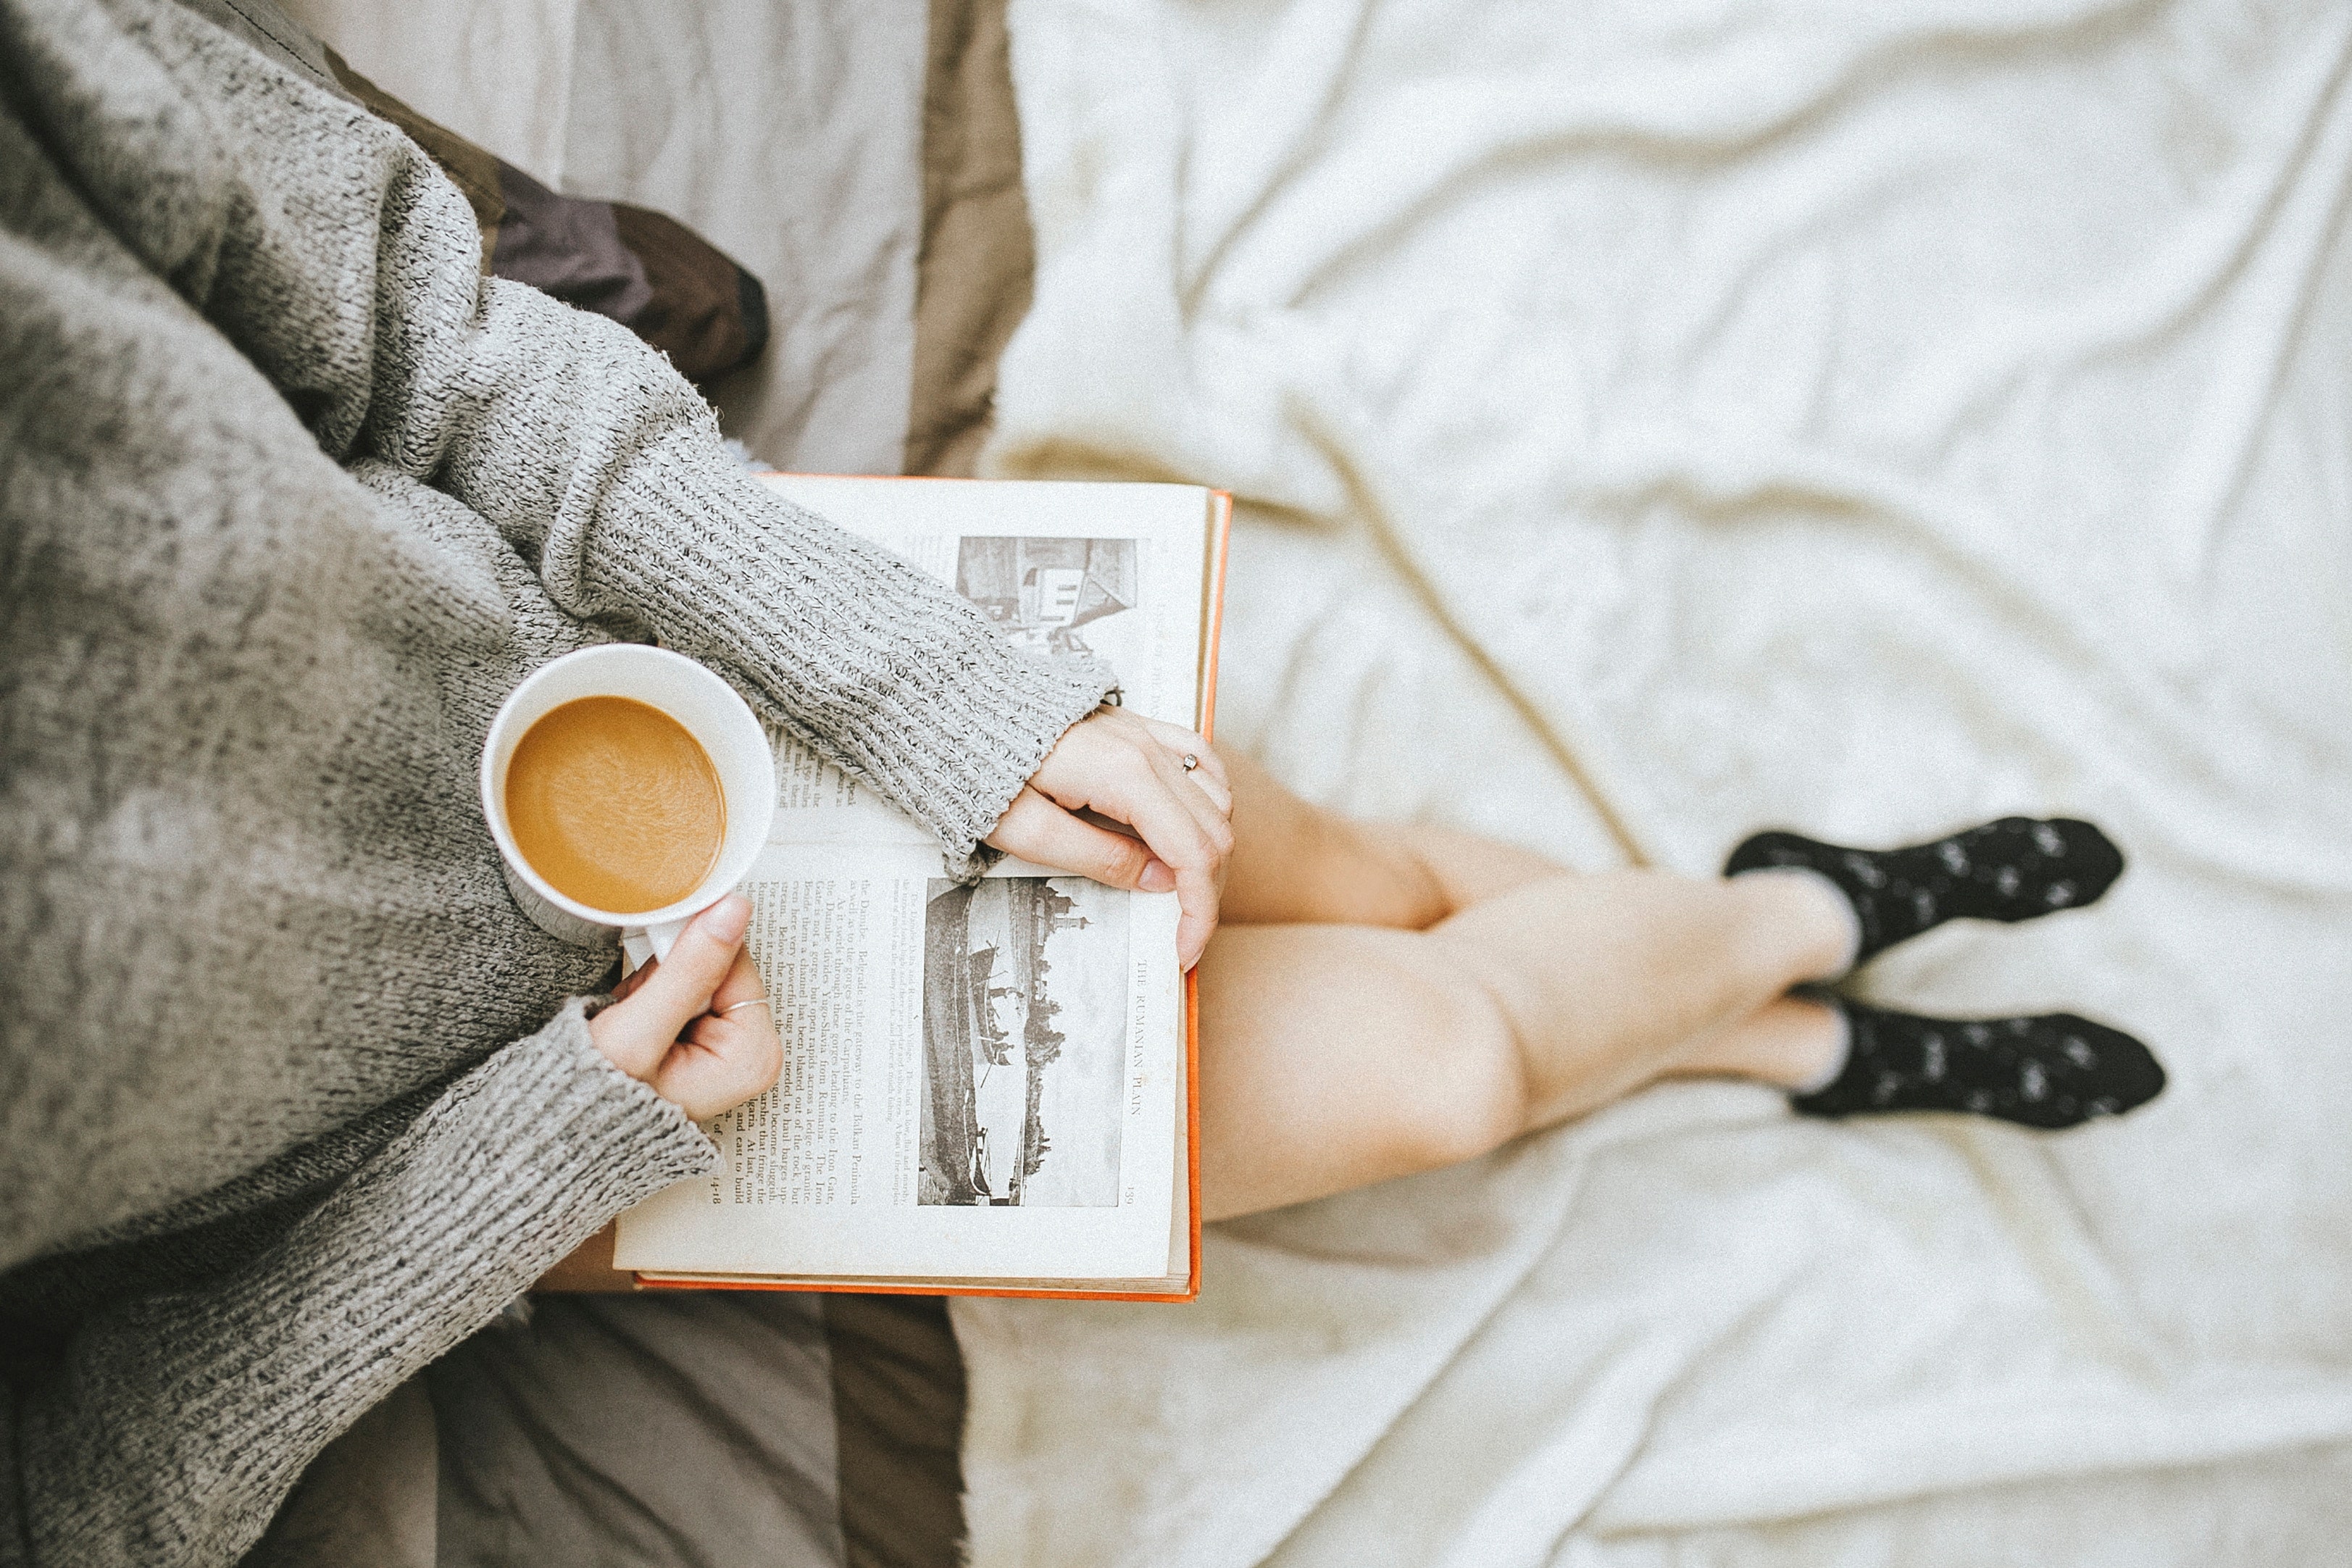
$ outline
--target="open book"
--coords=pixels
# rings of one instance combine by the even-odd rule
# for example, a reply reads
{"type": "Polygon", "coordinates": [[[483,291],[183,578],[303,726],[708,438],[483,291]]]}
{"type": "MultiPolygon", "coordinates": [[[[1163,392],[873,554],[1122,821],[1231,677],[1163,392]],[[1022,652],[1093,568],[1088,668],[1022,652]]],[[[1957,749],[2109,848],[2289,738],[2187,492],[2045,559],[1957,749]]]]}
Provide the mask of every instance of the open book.
{"type": "MultiPolygon", "coordinates": [[[[722,1155],[719,1173],[667,1189],[621,1216],[614,1261],[644,1284],[1189,1298],[1196,1294],[1199,1239],[1193,994],[1175,959],[1176,896],[1130,893],[1008,859],[974,887],[950,882],[928,832],[789,737],[778,736],[779,805],[767,847],[744,885],[755,909],[748,940],[773,1004],[785,1058],[776,1087],[707,1127],[722,1155]]],[[[1123,704],[1145,715],[1210,731],[1229,497],[1188,486],[778,476],[768,480],[781,494],[880,542],[955,586],[1011,638],[1043,657],[1094,653],[1117,671],[1123,704]]]]}

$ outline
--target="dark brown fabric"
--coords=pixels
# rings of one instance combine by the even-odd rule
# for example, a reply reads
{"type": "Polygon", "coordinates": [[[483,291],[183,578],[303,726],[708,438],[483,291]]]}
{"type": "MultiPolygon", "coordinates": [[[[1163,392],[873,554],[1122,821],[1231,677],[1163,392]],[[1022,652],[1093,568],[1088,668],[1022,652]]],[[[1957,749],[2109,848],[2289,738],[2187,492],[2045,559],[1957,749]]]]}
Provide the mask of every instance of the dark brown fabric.
{"type": "Polygon", "coordinates": [[[642,260],[623,243],[613,205],[565,197],[502,161],[498,167],[506,207],[495,237],[491,270],[497,276],[529,284],[576,308],[631,325],[654,305],[653,289],[642,260]]]}
{"type": "Polygon", "coordinates": [[[964,1368],[942,1298],[911,1296],[830,1295],[824,1299],[836,1428],[838,1510],[848,1568],[955,1568],[961,1562],[964,1529],[960,1447],[966,1404],[964,1368]]]}
{"type": "Polygon", "coordinates": [[[684,226],[661,214],[637,206],[560,195],[501,161],[496,164],[505,207],[493,240],[491,272],[499,277],[526,283],[575,307],[611,318],[669,357],[675,368],[699,387],[751,362],[764,349],[769,331],[764,290],[743,268],[684,226]]]}
{"type": "Polygon", "coordinates": [[[499,160],[492,154],[408,108],[352,68],[332,48],[325,49],[326,59],[342,87],[372,112],[399,127],[428,154],[467,197],[485,237],[484,269],[488,270],[493,238],[505,209],[500,185],[499,160]]]}
{"type": "Polygon", "coordinates": [[[438,1568],[436,1548],[437,1451],[434,1410],[422,1380],[406,1383],[326,1447],[306,1470],[261,1540],[243,1560],[239,1568],[438,1568]]]}
{"type": "Polygon", "coordinates": [[[484,271],[534,286],[569,303],[617,321],[669,357],[678,372],[699,387],[755,360],[765,346],[769,329],[764,293],[759,281],[694,232],[667,216],[641,207],[562,195],[384,92],[328,48],[325,58],[346,90],[376,115],[398,126],[427,153],[466,195],[484,235],[484,271]]]}
{"type": "Polygon", "coordinates": [[[627,323],[644,341],[668,354],[680,372],[698,386],[757,358],[766,343],[768,326],[764,293],[759,281],[682,225],[658,212],[615,202],[611,212],[622,244],[640,259],[653,296],[647,307],[627,323]]]}
{"type": "Polygon", "coordinates": [[[1034,256],[1022,177],[1020,132],[1009,63],[1004,0],[931,0],[923,129],[923,233],[919,262],[913,371],[903,471],[911,474],[970,475],[989,430],[999,356],[1031,303],[1034,256]]]}

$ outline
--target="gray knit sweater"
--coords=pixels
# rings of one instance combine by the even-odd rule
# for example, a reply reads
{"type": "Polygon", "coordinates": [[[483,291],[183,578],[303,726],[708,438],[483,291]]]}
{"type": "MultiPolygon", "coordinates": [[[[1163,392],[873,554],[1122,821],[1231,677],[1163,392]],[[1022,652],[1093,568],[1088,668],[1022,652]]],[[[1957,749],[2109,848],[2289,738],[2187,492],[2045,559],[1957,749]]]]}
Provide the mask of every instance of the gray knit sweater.
{"type": "Polygon", "coordinates": [[[533,665],[600,637],[653,636],[702,660],[966,854],[1102,683],[1015,655],[966,605],[908,567],[769,497],[734,469],[692,390],[616,326],[482,275],[473,215],[413,143],[329,90],[163,0],[0,0],[0,1563],[165,1564],[234,1561],[321,1444],[625,1205],[708,1164],[709,1145],[680,1113],[594,1053],[577,1002],[608,961],[548,939],[515,910],[474,800],[473,763],[495,703],[533,665]]]}

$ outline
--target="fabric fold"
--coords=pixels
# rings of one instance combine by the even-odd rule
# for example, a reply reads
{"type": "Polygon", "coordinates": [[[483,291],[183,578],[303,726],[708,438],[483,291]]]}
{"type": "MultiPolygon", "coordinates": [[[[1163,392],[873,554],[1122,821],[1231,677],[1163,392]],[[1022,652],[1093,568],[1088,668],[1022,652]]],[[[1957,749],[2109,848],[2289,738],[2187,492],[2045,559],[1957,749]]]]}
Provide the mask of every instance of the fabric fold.
{"type": "Polygon", "coordinates": [[[258,1535],[273,1505],[328,1436],[496,1313],[614,1213],[668,1184],[712,1168],[712,1146],[679,1109],[612,1067],[592,1045],[578,1000],[537,1035],[507,1048],[466,1077],[263,1255],[205,1287],[124,1301],[90,1317],[44,1384],[19,1396],[15,1438],[24,1475],[25,1534],[37,1562],[126,1563],[227,1559],[258,1535]],[[293,1409],[315,1437],[307,1447],[280,1440],[293,1409]]]}

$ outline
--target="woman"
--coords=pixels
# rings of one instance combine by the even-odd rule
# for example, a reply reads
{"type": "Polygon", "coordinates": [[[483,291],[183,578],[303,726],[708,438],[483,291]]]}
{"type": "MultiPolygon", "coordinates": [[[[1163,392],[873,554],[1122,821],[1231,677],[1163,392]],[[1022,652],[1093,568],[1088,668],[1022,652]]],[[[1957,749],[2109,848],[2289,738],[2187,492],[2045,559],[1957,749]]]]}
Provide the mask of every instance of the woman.
{"type": "Polygon", "coordinates": [[[728,675],[750,699],[933,829],[959,865],[984,840],[1034,860],[1182,898],[1181,957],[1203,965],[1204,1171],[1213,1215],[1284,1204],[1471,1155],[1673,1073],[1738,1073],[1801,1091],[1801,1109],[1971,1109],[2048,1126],[2128,1108],[2162,1081],[2137,1043],[2069,1017],[1945,1025],[1789,994],[1951,914],[2012,920],[2095,900],[2122,863],[2084,825],[2014,823],[1880,856],[1768,835],[1735,855],[1731,881],[1569,877],[1523,851],[1440,832],[1375,833],[1314,811],[1182,732],[1096,709],[1105,675],[1016,656],[947,590],[744,480],[691,389],[617,328],[482,276],[471,213],[411,143],[346,100],[163,0],[0,0],[0,637],[8,674],[0,689],[0,933],[14,962],[0,1030],[0,1326],[7,1352],[0,1436],[0,1551],[36,1563],[219,1563],[242,1552],[318,1447],[628,1204],[711,1163],[694,1123],[772,1082],[779,1052],[742,946],[742,900],[708,910],[663,964],[590,1016],[610,955],[556,943],[515,910],[473,800],[473,762],[495,705],[530,668],[602,637],[655,636],[728,675]],[[1237,795],[1244,841],[1213,944],[1237,795]],[[1081,809],[1130,824],[1140,844],[1080,819],[1081,809]]]}
{"type": "Polygon", "coordinates": [[[480,1324],[623,1206],[712,1161],[693,1121],[772,1079],[777,1044],[759,1008],[693,1023],[745,983],[740,902],[708,915],[664,977],[589,1020],[612,956],[551,940],[516,910],[472,795],[473,763],[497,701],[539,662],[611,636],[656,637],[704,662],[935,831],[958,865],[985,838],[1050,864],[1182,893],[1191,954],[1213,923],[1224,829],[1170,750],[1133,720],[1095,713],[1107,675],[1019,657],[956,596],[891,557],[771,498],[737,471],[698,396],[621,329],[482,273],[473,214],[412,142],[347,100],[164,0],[0,0],[0,931],[10,957],[0,1077],[0,1557],[49,1564],[233,1561],[320,1446],[387,1391],[480,1324]],[[1154,856],[1052,805],[1054,795],[1136,823],[1154,856]]]}

